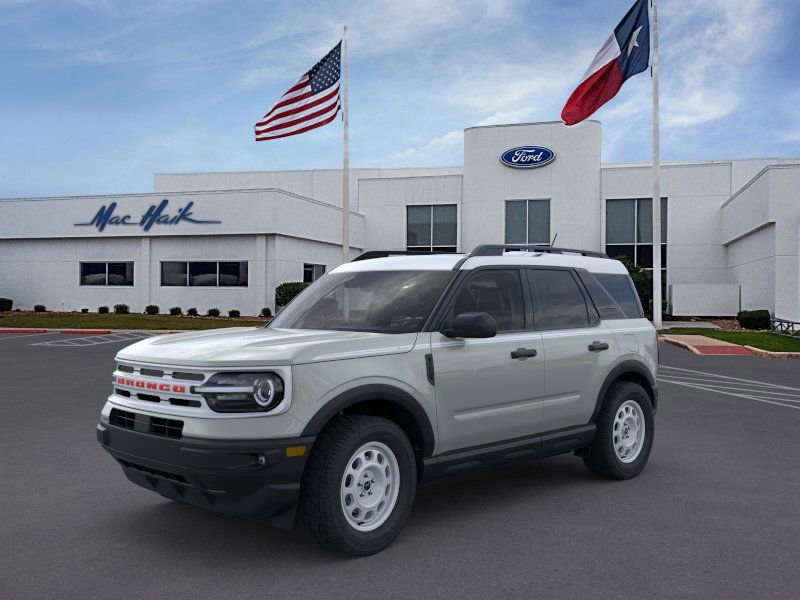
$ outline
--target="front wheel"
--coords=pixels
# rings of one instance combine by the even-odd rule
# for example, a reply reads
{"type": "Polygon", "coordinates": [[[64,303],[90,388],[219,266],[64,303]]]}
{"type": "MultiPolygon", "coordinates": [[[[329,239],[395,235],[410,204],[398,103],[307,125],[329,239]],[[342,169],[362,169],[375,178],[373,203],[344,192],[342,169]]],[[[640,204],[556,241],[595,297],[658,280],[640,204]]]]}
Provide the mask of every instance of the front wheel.
{"type": "Polygon", "coordinates": [[[328,425],[315,444],[303,477],[300,495],[300,515],[307,530],[321,544],[338,552],[353,556],[365,556],[379,552],[389,545],[400,533],[410,512],[415,493],[417,476],[415,455],[408,438],[399,426],[385,418],[363,415],[342,415],[328,425]]]}
{"type": "Polygon", "coordinates": [[[597,419],[597,430],[595,438],[584,461],[587,467],[593,472],[607,478],[621,480],[633,478],[642,471],[648,460],[652,446],[654,433],[654,423],[652,406],[648,393],[639,385],[632,382],[621,381],[613,384],[608,391],[597,419]]]}

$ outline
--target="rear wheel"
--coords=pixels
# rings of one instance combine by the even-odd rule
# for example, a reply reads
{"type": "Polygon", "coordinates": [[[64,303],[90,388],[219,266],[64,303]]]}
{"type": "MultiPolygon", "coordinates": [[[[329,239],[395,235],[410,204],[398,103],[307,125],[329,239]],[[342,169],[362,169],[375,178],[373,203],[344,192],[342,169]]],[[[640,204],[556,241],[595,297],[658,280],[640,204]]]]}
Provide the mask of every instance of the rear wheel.
{"type": "Polygon", "coordinates": [[[654,423],[652,406],[648,393],[637,383],[623,381],[614,383],[607,392],[603,405],[597,419],[597,433],[584,462],[591,471],[607,478],[623,480],[634,477],[640,473],[646,464],[652,447],[654,430],[654,423]]]}
{"type": "Polygon", "coordinates": [[[415,493],[417,476],[415,455],[408,438],[399,426],[385,418],[363,415],[343,415],[329,424],[315,443],[301,486],[300,501],[300,516],[306,528],[319,543],[338,552],[354,556],[365,556],[379,552],[390,544],[401,531],[410,512],[415,493]]]}

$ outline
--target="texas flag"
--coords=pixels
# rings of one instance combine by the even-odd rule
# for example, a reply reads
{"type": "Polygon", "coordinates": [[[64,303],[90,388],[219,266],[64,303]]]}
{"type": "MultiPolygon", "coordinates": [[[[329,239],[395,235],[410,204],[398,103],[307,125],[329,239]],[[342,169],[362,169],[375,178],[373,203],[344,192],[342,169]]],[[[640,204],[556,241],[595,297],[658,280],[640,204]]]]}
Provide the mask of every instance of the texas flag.
{"type": "Polygon", "coordinates": [[[573,125],[586,119],[617,94],[623,83],[629,78],[647,69],[649,62],[649,21],[647,0],[637,0],[622,20],[597,54],[580,83],[568,99],[562,111],[561,116],[566,125],[573,125]]]}

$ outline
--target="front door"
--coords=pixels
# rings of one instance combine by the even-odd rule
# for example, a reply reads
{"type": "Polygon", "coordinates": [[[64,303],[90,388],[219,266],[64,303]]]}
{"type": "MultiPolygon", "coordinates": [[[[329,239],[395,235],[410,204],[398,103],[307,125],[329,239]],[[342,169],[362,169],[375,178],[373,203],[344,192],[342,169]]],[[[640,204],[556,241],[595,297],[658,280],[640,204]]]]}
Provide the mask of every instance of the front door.
{"type": "Polygon", "coordinates": [[[443,329],[447,327],[458,314],[466,312],[487,312],[497,322],[497,335],[491,338],[477,339],[449,338],[437,332],[431,332],[431,351],[433,356],[439,436],[438,452],[445,452],[535,434],[541,430],[543,397],[545,392],[543,347],[541,334],[533,330],[530,307],[522,285],[521,270],[514,268],[499,268],[473,271],[462,283],[449,307],[443,329]]]}

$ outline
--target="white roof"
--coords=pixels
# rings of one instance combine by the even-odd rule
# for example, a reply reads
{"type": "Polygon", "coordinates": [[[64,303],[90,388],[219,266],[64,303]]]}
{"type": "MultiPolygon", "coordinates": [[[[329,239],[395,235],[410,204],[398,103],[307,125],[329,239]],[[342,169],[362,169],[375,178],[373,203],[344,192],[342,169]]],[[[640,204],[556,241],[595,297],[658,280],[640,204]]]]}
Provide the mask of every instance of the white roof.
{"type": "MultiPolygon", "coordinates": [[[[524,252],[507,252],[502,256],[471,256],[460,266],[460,270],[470,270],[477,267],[495,265],[501,266],[509,264],[539,266],[554,266],[582,268],[594,273],[627,274],[627,270],[619,260],[570,254],[524,252]]],[[[452,270],[458,262],[468,256],[464,254],[434,254],[430,255],[399,255],[380,258],[362,260],[346,263],[335,268],[332,272],[338,273],[372,271],[401,270],[413,271],[420,270],[452,270]]]]}

